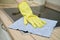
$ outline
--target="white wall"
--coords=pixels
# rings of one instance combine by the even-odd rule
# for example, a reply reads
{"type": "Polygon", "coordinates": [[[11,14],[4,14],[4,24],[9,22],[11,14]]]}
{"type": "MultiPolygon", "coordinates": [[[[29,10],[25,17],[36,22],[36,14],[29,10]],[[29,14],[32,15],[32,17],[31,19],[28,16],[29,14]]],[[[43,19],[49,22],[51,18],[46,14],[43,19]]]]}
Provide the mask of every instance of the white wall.
{"type": "Polygon", "coordinates": [[[59,5],[60,7],[60,0],[47,0],[47,2],[54,3],[52,4],[59,5]]]}
{"type": "Polygon", "coordinates": [[[32,0],[38,2],[41,4],[44,4],[44,1],[46,1],[56,5],[60,5],[60,0],[32,0]]]}
{"type": "MultiPolygon", "coordinates": [[[[0,3],[16,3],[16,1],[14,0],[0,0],[0,3]]],[[[52,4],[60,5],[60,0],[47,0],[47,2],[54,3],[52,4]]],[[[44,4],[44,1],[46,0],[33,0],[42,4],[44,4]]]]}
{"type": "Polygon", "coordinates": [[[42,5],[46,4],[45,3],[45,0],[35,0],[33,1],[38,2],[42,5]]]}

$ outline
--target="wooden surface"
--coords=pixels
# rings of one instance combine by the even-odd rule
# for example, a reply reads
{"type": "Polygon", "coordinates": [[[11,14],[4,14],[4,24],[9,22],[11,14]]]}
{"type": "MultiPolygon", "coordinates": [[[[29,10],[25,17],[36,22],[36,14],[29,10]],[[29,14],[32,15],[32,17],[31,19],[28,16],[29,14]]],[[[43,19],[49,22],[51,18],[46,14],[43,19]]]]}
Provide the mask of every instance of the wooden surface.
{"type": "MultiPolygon", "coordinates": [[[[59,11],[60,11],[60,6],[58,5],[52,4],[48,2],[46,2],[45,6],[52,9],[59,11]]],[[[0,8],[17,8],[17,3],[13,4],[0,4],[0,8]]],[[[41,4],[31,1],[27,1],[31,7],[37,6],[41,5],[41,4]]]]}
{"type": "Polygon", "coordinates": [[[12,40],[60,40],[60,27],[56,27],[53,31],[53,32],[50,38],[48,38],[44,37],[31,34],[26,34],[16,30],[9,29],[8,26],[12,24],[14,21],[8,16],[4,10],[0,9],[0,18],[4,24],[6,29],[10,36],[11,36],[12,40]]]}
{"type": "Polygon", "coordinates": [[[17,8],[17,4],[0,4],[0,8],[17,8]]]}
{"type": "MultiPolygon", "coordinates": [[[[0,6],[0,8],[17,8],[18,3],[17,5],[17,3],[13,4],[6,4],[8,3],[5,4],[1,3],[0,6]]],[[[27,1],[28,2],[30,6],[34,7],[35,6],[39,6],[40,4],[35,2],[29,1],[31,2],[27,1]]]]}
{"type": "Polygon", "coordinates": [[[60,11],[60,5],[56,5],[48,2],[47,1],[45,6],[52,9],[59,11],[60,11]]]}

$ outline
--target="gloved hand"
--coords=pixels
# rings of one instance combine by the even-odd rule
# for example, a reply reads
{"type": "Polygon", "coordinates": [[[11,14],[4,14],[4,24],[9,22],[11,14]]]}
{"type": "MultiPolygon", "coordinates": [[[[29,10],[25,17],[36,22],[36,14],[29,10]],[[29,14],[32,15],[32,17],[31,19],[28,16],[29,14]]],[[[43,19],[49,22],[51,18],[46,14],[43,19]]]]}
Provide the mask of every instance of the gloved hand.
{"type": "Polygon", "coordinates": [[[28,23],[32,24],[32,25],[34,28],[39,27],[39,28],[43,27],[46,23],[45,21],[41,20],[38,16],[34,15],[32,11],[27,2],[24,1],[18,4],[18,6],[19,10],[24,17],[24,24],[28,24],[28,23]]]}

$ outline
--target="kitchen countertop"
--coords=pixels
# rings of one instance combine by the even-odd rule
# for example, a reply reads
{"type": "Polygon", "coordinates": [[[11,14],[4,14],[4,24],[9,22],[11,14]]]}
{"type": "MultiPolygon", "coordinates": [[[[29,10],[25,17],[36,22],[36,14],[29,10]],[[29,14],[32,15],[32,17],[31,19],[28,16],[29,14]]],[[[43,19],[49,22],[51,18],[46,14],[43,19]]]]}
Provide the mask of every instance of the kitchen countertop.
{"type": "MultiPolygon", "coordinates": [[[[0,9],[0,18],[4,24],[6,28],[6,29],[10,35],[12,39],[13,40],[60,40],[60,26],[55,28],[53,31],[53,32],[50,38],[48,38],[44,37],[31,34],[29,34],[21,33],[21,32],[16,30],[8,29],[8,26],[12,24],[14,21],[13,17],[12,19],[11,16],[8,15],[4,10],[0,9]],[[28,37],[28,38],[27,39],[27,37],[28,37]]],[[[15,19],[16,22],[17,19],[19,18],[15,19]]]]}

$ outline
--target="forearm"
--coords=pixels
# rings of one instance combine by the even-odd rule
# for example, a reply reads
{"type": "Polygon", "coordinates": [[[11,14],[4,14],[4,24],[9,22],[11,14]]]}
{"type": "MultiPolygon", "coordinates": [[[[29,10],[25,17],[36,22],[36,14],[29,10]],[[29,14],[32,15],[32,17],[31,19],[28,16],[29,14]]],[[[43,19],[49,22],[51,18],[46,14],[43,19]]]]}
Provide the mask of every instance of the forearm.
{"type": "Polygon", "coordinates": [[[22,0],[16,0],[18,4],[18,8],[21,13],[21,14],[25,16],[26,15],[27,16],[28,15],[32,15],[33,13],[29,5],[26,1],[22,0]],[[18,1],[19,1],[19,2],[18,3],[18,1]]]}

